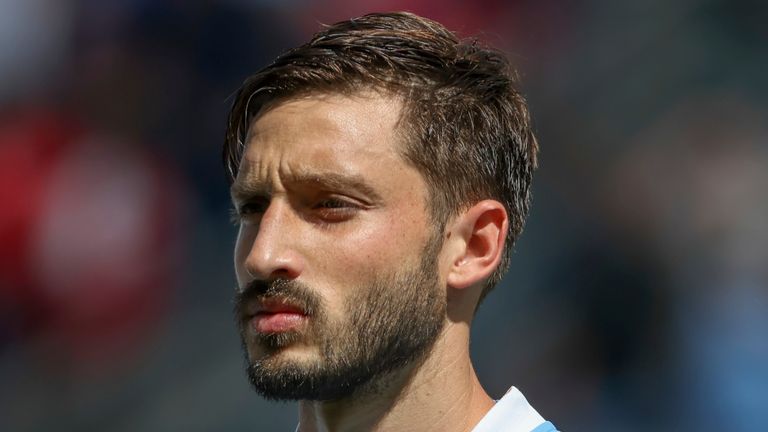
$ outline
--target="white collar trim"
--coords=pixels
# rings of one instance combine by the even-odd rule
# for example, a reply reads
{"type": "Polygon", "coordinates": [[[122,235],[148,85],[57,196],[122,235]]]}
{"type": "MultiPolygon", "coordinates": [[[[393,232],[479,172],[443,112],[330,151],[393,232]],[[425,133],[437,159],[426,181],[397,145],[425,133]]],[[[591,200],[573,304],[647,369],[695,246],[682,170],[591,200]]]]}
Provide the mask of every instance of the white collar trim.
{"type": "Polygon", "coordinates": [[[519,390],[513,386],[508,391],[482,419],[471,432],[530,432],[546,421],[543,418],[528,402],[519,390]]]}

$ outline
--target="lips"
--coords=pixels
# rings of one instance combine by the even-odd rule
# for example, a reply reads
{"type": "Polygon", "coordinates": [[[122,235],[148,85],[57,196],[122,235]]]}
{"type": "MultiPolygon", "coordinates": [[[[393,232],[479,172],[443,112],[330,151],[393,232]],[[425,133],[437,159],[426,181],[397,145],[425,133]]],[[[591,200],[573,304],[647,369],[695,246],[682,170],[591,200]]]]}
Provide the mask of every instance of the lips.
{"type": "Polygon", "coordinates": [[[259,333],[272,334],[293,330],[304,323],[308,319],[308,315],[304,309],[283,299],[271,298],[266,299],[260,299],[249,304],[246,311],[246,319],[252,329],[259,333]]]}

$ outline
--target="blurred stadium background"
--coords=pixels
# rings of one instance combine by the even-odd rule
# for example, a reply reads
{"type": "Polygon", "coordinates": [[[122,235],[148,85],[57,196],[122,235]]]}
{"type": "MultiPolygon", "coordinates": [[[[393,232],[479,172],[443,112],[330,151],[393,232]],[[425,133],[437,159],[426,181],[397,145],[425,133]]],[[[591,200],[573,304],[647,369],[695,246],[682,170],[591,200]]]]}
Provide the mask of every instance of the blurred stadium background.
{"type": "Polygon", "coordinates": [[[372,0],[290,1],[0,0],[0,431],[291,431],[295,424],[295,405],[266,403],[250,391],[243,374],[239,343],[231,318],[233,227],[227,222],[228,195],[219,157],[229,97],[243,79],[283,50],[307,39],[319,26],[371,11],[408,10],[436,19],[465,36],[476,35],[509,53],[520,69],[542,147],[532,214],[506,279],[482,306],[474,329],[473,352],[482,381],[496,398],[513,384],[522,389],[538,410],[566,431],[751,431],[768,429],[768,57],[768,5],[757,1],[544,1],[372,0]]]}

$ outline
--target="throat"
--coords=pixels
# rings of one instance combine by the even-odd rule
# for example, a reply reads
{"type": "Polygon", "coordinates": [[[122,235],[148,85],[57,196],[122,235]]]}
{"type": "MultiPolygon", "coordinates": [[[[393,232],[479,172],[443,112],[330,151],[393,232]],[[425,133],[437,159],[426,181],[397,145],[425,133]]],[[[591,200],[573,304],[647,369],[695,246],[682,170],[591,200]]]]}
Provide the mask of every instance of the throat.
{"type": "Polygon", "coordinates": [[[438,369],[429,364],[435,359],[430,356],[415,364],[384,376],[368,384],[349,397],[332,401],[300,401],[300,432],[351,432],[355,431],[386,432],[469,432],[493,406],[493,401],[482,388],[467,357],[464,362],[451,362],[438,369]]]}
{"type": "Polygon", "coordinates": [[[385,431],[380,427],[387,423],[386,419],[397,411],[396,407],[407,399],[409,384],[422,362],[417,364],[389,373],[361,386],[351,395],[341,399],[329,401],[310,401],[302,400],[299,405],[300,415],[300,432],[351,431],[385,431]]]}

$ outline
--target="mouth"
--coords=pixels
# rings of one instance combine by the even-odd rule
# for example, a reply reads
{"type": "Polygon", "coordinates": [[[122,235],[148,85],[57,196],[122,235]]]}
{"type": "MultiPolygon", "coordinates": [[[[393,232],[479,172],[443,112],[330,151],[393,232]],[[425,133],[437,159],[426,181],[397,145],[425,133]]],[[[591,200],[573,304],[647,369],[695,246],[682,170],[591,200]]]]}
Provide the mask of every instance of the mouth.
{"type": "Polygon", "coordinates": [[[263,298],[249,304],[245,312],[245,320],[251,329],[258,333],[265,334],[274,334],[286,332],[294,330],[305,323],[309,318],[309,314],[303,308],[284,299],[276,298],[263,298]]]}

